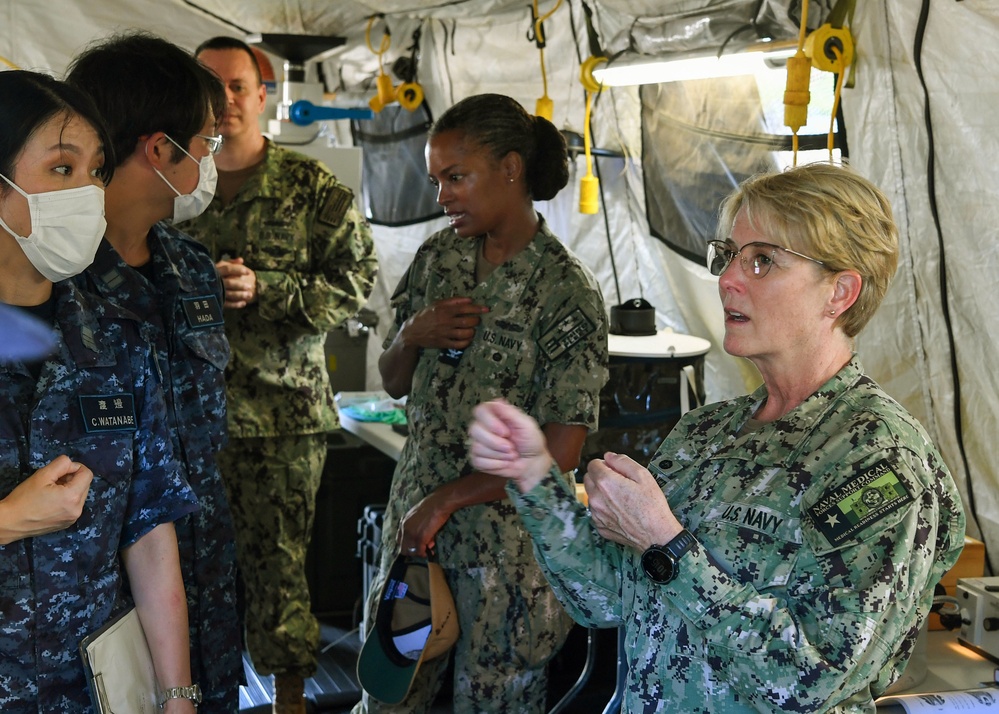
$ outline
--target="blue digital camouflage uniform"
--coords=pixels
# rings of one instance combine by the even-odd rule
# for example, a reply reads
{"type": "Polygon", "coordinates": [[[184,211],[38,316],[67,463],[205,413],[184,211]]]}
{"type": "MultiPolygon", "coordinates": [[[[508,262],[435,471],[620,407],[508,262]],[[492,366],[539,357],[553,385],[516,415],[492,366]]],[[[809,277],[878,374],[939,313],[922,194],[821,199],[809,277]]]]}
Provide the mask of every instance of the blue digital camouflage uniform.
{"type": "Polygon", "coordinates": [[[213,260],[241,257],[257,276],[258,300],[244,308],[223,311],[232,354],[226,373],[230,444],[220,453],[220,467],[229,494],[237,535],[237,559],[245,582],[247,646],[257,672],[310,675],[315,669],[319,635],[318,623],[311,613],[304,563],[315,510],[315,500],[326,454],[326,433],[338,427],[324,348],[327,333],[361,309],[373,286],[378,266],[369,226],[354,206],[353,193],[316,161],[268,142],[265,160],[225,207],[217,196],[202,216],[183,224],[184,230],[206,246],[213,260]]]}
{"type": "Polygon", "coordinates": [[[679,575],[668,585],[653,584],[642,572],[639,553],[601,538],[576,500],[551,476],[525,495],[507,488],[534,540],[546,573],[576,621],[591,626],[624,626],[629,667],[624,712],[875,712],[873,699],[901,674],[930,606],[936,581],[956,560],[963,545],[965,519],[957,489],[941,457],[918,422],[866,375],[856,358],[804,402],[781,419],[741,436],[740,430],[766,397],[765,386],[753,394],[685,414],[649,464],[677,517],[698,541],[680,561],[679,575]]]}
{"type": "Polygon", "coordinates": [[[239,707],[239,682],[243,680],[242,636],[236,603],[235,547],[232,518],[215,456],[226,440],[226,410],[224,370],[230,354],[222,317],[222,288],[213,263],[205,248],[169,225],[158,223],[148,233],[151,261],[140,271],[129,267],[106,240],[102,241],[93,264],[79,279],[84,288],[134,312],[144,321],[146,334],[155,348],[156,360],[164,388],[174,452],[199,500],[199,510],[175,522],[190,621],[192,679],[201,685],[204,699],[199,706],[200,714],[231,714],[239,707]]]}
{"type": "Polygon", "coordinates": [[[59,714],[93,712],[78,649],[81,638],[100,628],[121,604],[122,578],[119,553],[161,523],[171,522],[197,508],[196,500],[172,456],[165,404],[145,340],[140,337],[137,319],[109,303],[78,291],[70,282],[59,283],[53,287],[57,302],[56,329],[60,337],[57,351],[44,362],[37,382],[23,363],[0,364],[0,497],[6,497],[18,483],[62,453],[88,466],[95,473],[82,515],[73,527],[0,546],[0,710],[7,714],[59,714]]]}
{"type": "MultiPolygon", "coordinates": [[[[601,291],[589,271],[557,240],[542,219],[537,235],[521,253],[495,269],[485,281],[476,285],[475,266],[482,239],[461,238],[451,228],[433,235],[421,246],[393,298],[396,324],[384,342],[387,349],[402,323],[418,311],[445,297],[466,296],[487,307],[471,345],[461,355],[425,348],[415,370],[407,403],[409,435],[394,475],[382,533],[379,575],[372,585],[368,607],[371,618],[383,578],[394,559],[398,526],[409,509],[442,484],[472,472],[465,441],[473,407],[482,401],[502,397],[526,410],[539,422],[596,427],[599,393],[607,377],[607,322],[601,291]]],[[[511,504],[505,500],[472,506],[455,512],[436,536],[436,550],[458,609],[461,636],[455,646],[456,667],[454,704],[455,712],[541,712],[545,707],[547,661],[559,650],[571,625],[535,562],[530,542],[511,504]]],[[[354,711],[427,711],[439,686],[448,658],[423,663],[403,707],[391,708],[368,697],[354,711]]]]}

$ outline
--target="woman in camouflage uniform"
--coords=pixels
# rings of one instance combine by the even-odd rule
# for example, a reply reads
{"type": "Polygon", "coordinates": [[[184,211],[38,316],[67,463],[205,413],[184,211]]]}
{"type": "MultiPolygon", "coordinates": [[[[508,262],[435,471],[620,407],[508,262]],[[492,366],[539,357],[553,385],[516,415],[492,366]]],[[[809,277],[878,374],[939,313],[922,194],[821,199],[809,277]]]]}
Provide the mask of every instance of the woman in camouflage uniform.
{"type": "Polygon", "coordinates": [[[853,350],[853,339],[876,310],[896,269],[898,235],[886,197],[871,183],[843,167],[815,164],[749,179],[724,203],[716,242],[711,243],[707,265],[718,280],[725,316],[725,350],[754,362],[764,381],[754,394],[699,408],[683,417],[646,468],[616,453],[591,462],[585,480],[591,511],[585,513],[547,472],[552,459],[531,419],[502,403],[481,405],[471,430],[473,463],[481,469],[515,479],[508,490],[536,544],[545,571],[577,621],[592,626],[618,625],[624,629],[628,671],[624,712],[875,712],[874,699],[901,675],[932,602],[935,583],[956,560],[963,545],[965,519],[957,488],[942,458],[919,423],[865,374],[853,350]]]}
{"type": "MultiPolygon", "coordinates": [[[[428,173],[451,225],[423,243],[392,298],[397,317],[379,364],[386,390],[394,396],[408,395],[409,436],[395,472],[383,532],[380,579],[371,586],[376,595],[398,551],[422,556],[435,547],[456,604],[462,633],[455,648],[454,712],[544,712],[547,662],[561,646],[571,624],[538,569],[527,535],[504,493],[502,479],[477,472],[469,465],[465,442],[472,409],[479,401],[503,395],[532,414],[543,426],[548,446],[564,474],[576,468],[587,432],[596,426],[599,391],[606,379],[607,329],[603,299],[591,273],[560,243],[534,208],[533,200],[549,200],[568,182],[567,150],[560,134],[548,120],[528,115],[516,101],[502,95],[479,95],[463,100],[443,114],[431,130],[427,150],[428,173]]],[[[407,698],[395,709],[366,696],[355,712],[427,711],[442,683],[447,657],[422,664],[407,698]]]]}
{"type": "MultiPolygon", "coordinates": [[[[0,73],[0,302],[19,305],[51,326],[58,336],[55,352],[43,362],[0,364],[0,498],[18,499],[18,487],[40,466],[70,462],[65,476],[51,483],[51,491],[79,486],[73,482],[87,475],[71,466],[83,463],[93,474],[80,515],[63,526],[3,535],[0,553],[0,707],[5,714],[73,714],[93,711],[77,649],[81,639],[103,626],[116,610],[125,568],[162,690],[190,686],[187,614],[173,521],[198,507],[195,496],[181,476],[171,453],[164,400],[136,317],[77,289],[69,279],[87,267],[104,232],[103,183],[111,178],[104,156],[110,141],[91,103],[73,89],[45,75],[17,71],[0,73]]],[[[167,698],[164,712],[195,714],[194,701],[167,698]]]]}

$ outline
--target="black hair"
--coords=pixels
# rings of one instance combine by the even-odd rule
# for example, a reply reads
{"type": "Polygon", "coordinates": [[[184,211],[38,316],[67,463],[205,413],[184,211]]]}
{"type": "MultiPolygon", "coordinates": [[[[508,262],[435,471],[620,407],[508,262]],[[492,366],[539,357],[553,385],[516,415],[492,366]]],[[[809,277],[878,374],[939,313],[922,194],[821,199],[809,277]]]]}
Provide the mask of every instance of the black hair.
{"type": "Polygon", "coordinates": [[[263,75],[258,60],[251,47],[245,42],[236,38],[225,36],[217,36],[208,39],[201,43],[194,52],[194,56],[197,57],[205,50],[237,50],[245,52],[250,58],[258,81],[258,86],[263,83],[263,75]]]}
{"type": "MultiPolygon", "coordinates": [[[[183,49],[152,34],[139,32],[114,36],[91,45],[72,61],[66,80],[91,96],[108,124],[118,165],[132,155],[139,137],[161,131],[186,150],[193,136],[201,131],[211,111],[218,120],[226,106],[225,90],[220,80],[183,49]]],[[[173,155],[176,162],[185,155],[178,150],[173,155]]]]}
{"type": "MultiPolygon", "coordinates": [[[[87,122],[96,132],[105,154],[105,161],[99,175],[106,184],[111,180],[114,168],[113,149],[107,128],[94,104],[88,96],[66,83],[45,74],[24,70],[0,71],[0,173],[13,180],[14,167],[25,146],[37,130],[49,120],[61,116],[68,122],[78,116],[87,122]]],[[[10,187],[4,182],[0,182],[0,192],[5,193],[10,187]]]]}
{"type": "Polygon", "coordinates": [[[512,151],[521,155],[525,168],[525,179],[529,194],[534,200],[550,200],[568,183],[568,155],[565,139],[552,123],[545,118],[531,115],[515,99],[499,94],[480,94],[463,99],[451,107],[434,123],[429,132],[429,139],[448,131],[459,131],[478,145],[488,150],[497,162],[512,151]]]}

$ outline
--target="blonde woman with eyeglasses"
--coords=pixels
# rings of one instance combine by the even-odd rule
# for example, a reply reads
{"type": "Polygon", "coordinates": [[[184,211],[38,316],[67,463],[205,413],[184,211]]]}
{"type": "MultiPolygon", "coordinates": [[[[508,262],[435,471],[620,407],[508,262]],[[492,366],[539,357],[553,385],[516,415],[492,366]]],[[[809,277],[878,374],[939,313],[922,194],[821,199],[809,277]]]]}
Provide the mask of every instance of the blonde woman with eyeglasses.
{"type": "Polygon", "coordinates": [[[683,416],[646,468],[617,453],[590,462],[585,481],[590,510],[583,509],[561,482],[535,422],[503,401],[479,405],[470,431],[472,464],[480,470],[511,478],[507,490],[532,538],[544,571],[575,620],[590,627],[622,627],[628,667],[623,712],[874,712],[874,699],[901,675],[931,604],[935,583],[956,560],[963,544],[965,518],[954,480],[923,428],[864,372],[851,343],[881,302],[897,264],[898,237],[888,201],[874,185],[846,168],[816,164],[750,178],[722,203],[717,239],[709,245],[708,268],[718,276],[727,352],[749,359],[760,371],[764,384],[752,394],[699,408],[683,416]]]}

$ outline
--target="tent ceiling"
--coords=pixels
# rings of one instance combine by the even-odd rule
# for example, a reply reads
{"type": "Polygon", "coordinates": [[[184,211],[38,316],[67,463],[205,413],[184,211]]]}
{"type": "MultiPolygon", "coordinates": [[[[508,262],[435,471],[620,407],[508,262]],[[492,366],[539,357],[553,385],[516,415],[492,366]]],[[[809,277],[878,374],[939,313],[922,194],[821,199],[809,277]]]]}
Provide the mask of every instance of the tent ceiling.
{"type": "Polygon", "coordinates": [[[422,18],[463,18],[525,11],[525,0],[459,0],[450,2],[439,0],[369,0],[345,2],[330,2],[326,0],[305,0],[277,2],[273,0],[184,0],[186,5],[206,12],[250,33],[259,32],[279,32],[309,34],[342,35],[351,34],[364,25],[370,16],[381,13],[390,16],[422,18]]]}
{"type": "MultiPolygon", "coordinates": [[[[352,35],[365,26],[368,17],[380,13],[389,18],[426,19],[471,19],[513,14],[523,15],[531,4],[525,0],[366,0],[347,2],[330,2],[326,0],[304,0],[276,2],[272,0],[182,0],[183,4],[211,15],[246,33],[274,32],[325,35],[352,35]]],[[[627,30],[633,26],[643,27],[642,34],[648,34],[653,28],[662,27],[668,32],[675,33],[677,24],[704,17],[715,18],[716,23],[732,27],[747,26],[755,20],[761,20],[760,32],[783,35],[795,25],[787,21],[788,10],[800,4],[796,0],[590,0],[588,4],[601,24],[625,34],[618,42],[627,47],[627,30]]],[[[543,14],[555,7],[556,0],[539,0],[539,10],[543,14]]]]}

